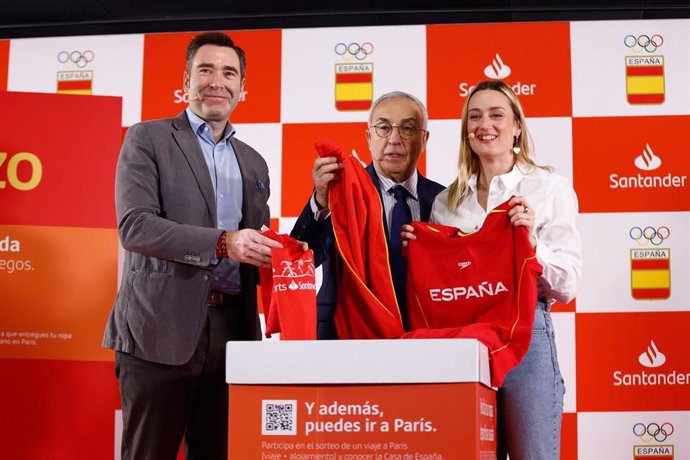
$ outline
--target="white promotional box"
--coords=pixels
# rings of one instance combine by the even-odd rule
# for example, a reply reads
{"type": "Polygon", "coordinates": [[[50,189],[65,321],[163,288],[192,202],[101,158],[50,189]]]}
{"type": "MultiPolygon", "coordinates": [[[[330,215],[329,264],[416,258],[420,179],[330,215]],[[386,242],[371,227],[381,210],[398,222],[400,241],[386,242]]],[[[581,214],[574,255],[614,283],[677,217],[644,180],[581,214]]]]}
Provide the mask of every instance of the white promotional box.
{"type": "Polygon", "coordinates": [[[495,459],[496,441],[495,437],[496,415],[495,392],[490,386],[489,356],[485,346],[475,339],[429,339],[425,340],[368,340],[227,342],[226,375],[230,386],[229,427],[229,459],[338,458],[387,459],[495,459]]]}

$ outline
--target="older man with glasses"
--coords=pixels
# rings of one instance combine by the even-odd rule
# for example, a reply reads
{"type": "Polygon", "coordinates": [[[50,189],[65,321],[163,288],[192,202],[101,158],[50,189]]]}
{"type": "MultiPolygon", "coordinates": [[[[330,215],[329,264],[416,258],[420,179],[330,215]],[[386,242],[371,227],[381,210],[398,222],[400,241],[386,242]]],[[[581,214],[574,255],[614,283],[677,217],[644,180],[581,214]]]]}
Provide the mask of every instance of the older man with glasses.
{"type": "MultiPolygon", "coordinates": [[[[405,296],[406,264],[401,252],[401,226],[413,220],[428,221],[435,196],[443,190],[443,186],[424,177],[417,170],[417,163],[426,146],[429,135],[427,110],[419,99],[407,93],[397,91],[384,94],[374,102],[370,112],[368,128],[365,133],[373,161],[366,169],[381,197],[384,213],[383,219],[388,241],[391,271],[404,325],[407,330],[407,317],[405,296]]],[[[337,274],[341,272],[337,264],[335,242],[328,204],[328,185],[340,173],[342,166],[335,157],[316,158],[312,171],[315,190],[290,234],[300,240],[308,242],[315,255],[315,264],[323,269],[322,285],[318,294],[317,339],[338,339],[334,320],[337,296],[337,274]]]]}

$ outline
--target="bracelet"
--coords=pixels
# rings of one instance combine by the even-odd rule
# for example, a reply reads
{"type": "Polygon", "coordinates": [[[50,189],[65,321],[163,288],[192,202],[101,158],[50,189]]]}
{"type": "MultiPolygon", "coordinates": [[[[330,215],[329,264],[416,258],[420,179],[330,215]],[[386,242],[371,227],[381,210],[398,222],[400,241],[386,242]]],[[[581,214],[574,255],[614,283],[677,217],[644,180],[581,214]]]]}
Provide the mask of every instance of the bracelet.
{"type": "Polygon", "coordinates": [[[227,256],[226,236],[227,231],[223,231],[217,241],[215,249],[216,257],[220,259],[221,258],[223,258],[227,256]]]}

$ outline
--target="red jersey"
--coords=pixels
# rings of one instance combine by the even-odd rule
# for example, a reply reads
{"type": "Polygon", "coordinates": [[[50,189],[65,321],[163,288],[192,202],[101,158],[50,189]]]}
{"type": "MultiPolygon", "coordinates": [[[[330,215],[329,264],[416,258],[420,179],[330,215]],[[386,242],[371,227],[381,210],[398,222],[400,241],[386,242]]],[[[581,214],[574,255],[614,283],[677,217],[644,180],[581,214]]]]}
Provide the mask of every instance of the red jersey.
{"type": "Polygon", "coordinates": [[[329,205],[338,254],[343,262],[342,274],[338,287],[337,306],[334,320],[339,339],[360,339],[399,338],[404,332],[401,316],[394,289],[389,261],[387,241],[383,221],[383,208],[378,192],[368,174],[356,158],[344,155],[338,145],[327,139],[314,144],[321,157],[336,156],[343,167],[338,179],[329,183],[329,205]]]}
{"type": "Polygon", "coordinates": [[[288,235],[278,234],[271,230],[265,230],[263,235],[281,243],[283,248],[271,248],[272,268],[260,268],[261,291],[266,323],[266,336],[280,332],[282,340],[316,340],[316,285],[313,250],[303,250],[301,243],[288,235]]]}
{"type": "Polygon", "coordinates": [[[408,248],[408,309],[411,332],[405,334],[404,338],[477,338],[489,348],[493,385],[500,388],[506,374],[522,360],[529,346],[537,297],[537,278],[542,271],[530,243],[525,226],[516,227],[510,222],[508,201],[490,211],[480,231],[468,234],[463,233],[456,228],[430,223],[414,222],[416,240],[410,241],[408,248]]]}

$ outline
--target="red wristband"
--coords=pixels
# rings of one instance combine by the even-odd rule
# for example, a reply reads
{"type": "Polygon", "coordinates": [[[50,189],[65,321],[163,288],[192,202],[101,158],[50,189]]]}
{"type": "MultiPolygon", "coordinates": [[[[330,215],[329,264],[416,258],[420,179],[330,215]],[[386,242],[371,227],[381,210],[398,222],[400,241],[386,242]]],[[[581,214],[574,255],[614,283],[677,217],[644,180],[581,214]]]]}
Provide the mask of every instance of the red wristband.
{"type": "Polygon", "coordinates": [[[215,248],[216,257],[219,258],[223,258],[227,256],[226,237],[226,231],[223,231],[218,240],[217,241],[215,248]]]}

